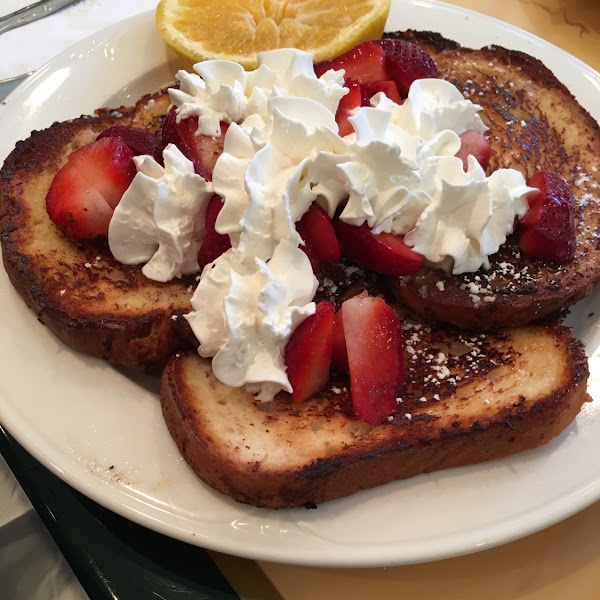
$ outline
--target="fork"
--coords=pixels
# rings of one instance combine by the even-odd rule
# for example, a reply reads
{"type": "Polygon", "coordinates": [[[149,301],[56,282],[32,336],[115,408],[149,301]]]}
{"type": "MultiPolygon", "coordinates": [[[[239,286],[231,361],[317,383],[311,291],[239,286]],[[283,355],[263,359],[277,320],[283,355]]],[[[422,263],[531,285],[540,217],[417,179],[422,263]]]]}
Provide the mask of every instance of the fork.
{"type": "MultiPolygon", "coordinates": [[[[10,30],[27,24],[47,16],[76,1],[77,0],[41,0],[0,18],[0,34],[10,30]]],[[[33,73],[29,72],[20,75],[0,80],[0,100],[3,99],[25,79],[33,73]]]]}
{"type": "Polygon", "coordinates": [[[56,11],[77,0],[41,0],[0,18],[0,34],[10,30],[27,24],[44,17],[56,11]]]}
{"type": "Polygon", "coordinates": [[[29,72],[21,75],[0,80],[0,102],[4,100],[18,85],[28,77],[33,74],[33,72],[29,72]]]}

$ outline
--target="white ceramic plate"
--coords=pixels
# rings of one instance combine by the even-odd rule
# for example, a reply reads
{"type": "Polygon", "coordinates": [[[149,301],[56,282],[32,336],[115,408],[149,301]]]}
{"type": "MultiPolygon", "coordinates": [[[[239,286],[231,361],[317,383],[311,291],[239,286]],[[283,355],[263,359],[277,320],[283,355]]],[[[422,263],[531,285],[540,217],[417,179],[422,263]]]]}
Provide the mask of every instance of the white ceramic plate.
{"type": "MultiPolygon", "coordinates": [[[[204,486],[181,458],[162,421],[155,379],[138,377],[68,350],[41,325],[18,297],[2,272],[0,276],[1,337],[0,420],[23,446],[41,462],[81,492],[110,509],[152,529],[193,544],[251,558],[308,565],[333,566],[375,566],[424,562],[476,551],[524,536],[569,516],[600,498],[600,463],[597,459],[600,442],[600,315],[590,316],[600,297],[596,295],[578,306],[572,318],[577,333],[586,343],[592,366],[590,391],[595,401],[586,405],[574,424],[561,436],[546,447],[505,460],[417,477],[321,505],[317,510],[268,511],[238,504],[204,486]]],[[[0,109],[0,159],[4,158],[18,140],[57,121],[93,111],[97,106],[129,104],[139,95],[173,79],[178,61],[154,31],[153,14],[144,14],[95,35],[54,60],[13,93],[0,109]]],[[[581,62],[537,38],[498,21],[468,11],[425,0],[394,1],[388,29],[413,28],[435,30],[470,46],[498,43],[539,56],[565,81],[587,108],[600,120],[600,76],[581,62]]]]}

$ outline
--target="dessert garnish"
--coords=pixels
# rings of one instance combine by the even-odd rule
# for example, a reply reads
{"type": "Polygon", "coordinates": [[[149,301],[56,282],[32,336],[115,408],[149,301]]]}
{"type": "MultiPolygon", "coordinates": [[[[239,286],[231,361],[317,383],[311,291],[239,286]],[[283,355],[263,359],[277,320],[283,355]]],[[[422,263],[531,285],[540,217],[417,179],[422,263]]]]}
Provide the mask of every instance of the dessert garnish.
{"type": "MultiPolygon", "coordinates": [[[[221,61],[198,62],[194,73],[178,72],[179,87],[168,90],[173,104],[166,117],[160,142],[126,130],[109,132],[75,154],[58,174],[49,194],[49,206],[62,179],[84,162],[78,157],[97,148],[124,146],[125,182],[115,185],[102,224],[114,256],[125,264],[145,263],[143,273],[158,282],[202,271],[191,301],[193,309],[186,317],[199,342],[199,354],[211,358],[215,376],[231,387],[243,386],[266,402],[283,389],[302,402],[326,386],[331,365],[348,373],[356,416],[372,424],[381,422],[396,410],[396,395],[403,376],[401,326],[395,311],[380,298],[362,294],[344,302],[337,315],[329,302],[314,303],[320,266],[346,257],[381,275],[415,274],[425,263],[457,274],[489,267],[489,256],[497,252],[518,221],[521,249],[546,259],[567,262],[569,255],[555,239],[574,239],[567,185],[559,178],[542,173],[527,182],[515,169],[499,169],[486,175],[490,151],[477,105],[463,97],[453,85],[438,78],[433,60],[417,45],[397,39],[364,43],[337,58],[314,65],[310,53],[287,49],[258,53],[258,69],[247,73],[238,63],[221,61]],[[551,219],[557,213],[562,224],[559,228],[551,219]],[[135,163],[138,172],[133,179],[130,165],[135,163]]],[[[65,231],[93,230],[86,221],[65,231]]],[[[70,212],[72,222],[79,223],[75,210],[70,212]]],[[[63,228],[64,216],[54,221],[63,228]]]]}

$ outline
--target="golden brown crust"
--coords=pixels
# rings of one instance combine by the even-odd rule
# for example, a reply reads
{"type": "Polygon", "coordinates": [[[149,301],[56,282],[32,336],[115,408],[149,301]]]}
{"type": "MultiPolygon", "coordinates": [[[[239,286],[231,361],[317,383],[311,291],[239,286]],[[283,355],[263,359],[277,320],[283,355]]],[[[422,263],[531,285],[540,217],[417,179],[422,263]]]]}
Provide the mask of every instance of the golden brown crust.
{"type": "MultiPolygon", "coordinates": [[[[600,172],[593,172],[600,155],[600,138],[597,125],[542,63],[518,52],[492,47],[474,51],[461,48],[438,34],[409,32],[394,35],[411,38],[434,55],[442,75],[484,106],[485,115],[492,127],[493,168],[516,165],[529,176],[538,165],[565,176],[579,190],[578,221],[579,251],[575,263],[563,268],[515,256],[515,244],[509,244],[496,256],[492,271],[456,277],[426,268],[412,277],[393,280],[396,296],[423,318],[479,327],[517,326],[543,317],[584,297],[597,283],[600,273],[597,238],[598,220],[594,201],[600,172]],[[521,73],[514,81],[530,80],[550,98],[546,104],[524,98],[524,89],[501,79],[521,73]],[[558,107],[565,111],[568,103],[569,127],[550,127],[545,114],[558,107]],[[486,73],[490,64],[502,67],[490,78],[486,73]]],[[[44,323],[65,343],[80,351],[124,365],[147,369],[161,367],[175,349],[193,344],[193,337],[181,315],[188,310],[189,287],[194,279],[158,284],[146,280],[137,267],[127,268],[113,260],[104,244],[79,244],[56,231],[43,210],[43,199],[54,174],[66,160],[67,153],[94,139],[101,130],[117,123],[158,128],[168,103],[165,93],[143,97],[133,108],[100,109],[95,117],[84,116],[69,122],[59,123],[18,143],[0,172],[3,262],[13,285],[44,323]]]]}
{"type": "Polygon", "coordinates": [[[511,239],[491,260],[491,269],[463,275],[446,274],[439,270],[425,268],[413,276],[396,279],[393,283],[397,297],[421,317],[453,323],[465,327],[495,327],[520,326],[542,318],[587,296],[600,280],[600,210],[600,127],[572,95],[540,61],[523,53],[493,46],[475,50],[458,47],[437,35],[411,32],[396,35],[414,40],[432,53],[442,76],[455,85],[465,96],[483,107],[481,115],[487,126],[492,155],[488,171],[504,168],[516,168],[528,178],[539,170],[561,175],[569,184],[575,197],[576,259],[566,266],[529,258],[518,251],[515,239],[511,239]]]}
{"type": "MultiPolygon", "coordinates": [[[[285,394],[269,405],[261,405],[250,395],[217,382],[207,362],[195,355],[172,357],[162,377],[161,400],[165,420],[183,456],[205,482],[239,501],[272,508],[314,504],[415,474],[498,458],[545,444],[570,424],[586,399],[587,364],[582,348],[565,328],[552,325],[482,335],[407,322],[405,328],[407,373],[397,413],[386,423],[372,428],[354,417],[345,379],[334,379],[332,389],[302,405],[293,404],[285,394]]],[[[42,321],[71,348],[124,365],[146,369],[160,368],[177,350],[195,345],[184,315],[188,308],[192,279],[160,284],[147,280],[138,268],[118,264],[104,243],[81,243],[64,236],[49,221],[42,203],[53,176],[71,151],[91,141],[102,129],[118,123],[158,128],[168,102],[164,94],[144,97],[133,108],[98,111],[98,115],[58,124],[19,143],[0,171],[2,257],[12,284],[42,321]]],[[[600,155],[598,126],[547,69],[531,57],[494,47],[477,51],[461,49],[437,34],[412,36],[435,56],[442,75],[483,105],[492,130],[493,168],[516,165],[529,177],[538,166],[562,174],[578,191],[578,260],[566,270],[516,256],[510,243],[495,260],[495,265],[505,264],[488,286],[472,276],[445,278],[431,270],[394,282],[397,295],[422,316],[484,327],[524,323],[577,300],[591,290],[599,278],[596,208],[591,201],[597,182],[596,161],[600,155]],[[514,90],[517,80],[532,80],[546,95],[544,100],[523,85],[514,90]],[[569,116],[569,128],[549,121],[548,115],[561,110],[569,116]],[[486,76],[489,63],[501,68],[486,76]]]]}
{"type": "Polygon", "coordinates": [[[6,160],[0,175],[2,216],[1,235],[3,262],[11,283],[38,317],[67,345],[81,352],[127,366],[144,369],[161,368],[176,349],[190,346],[191,333],[182,315],[189,310],[190,287],[195,283],[193,276],[164,284],[147,280],[138,266],[128,267],[117,262],[112,256],[105,242],[82,242],[61,233],[50,221],[45,210],[45,196],[54,175],[65,162],[69,153],[93,140],[100,131],[118,123],[158,129],[168,106],[168,97],[163,93],[143,97],[134,107],[99,111],[96,117],[87,116],[53,125],[45,131],[33,133],[27,140],[20,142],[6,160]]]}
{"type": "Polygon", "coordinates": [[[419,359],[412,361],[413,351],[406,354],[407,377],[397,412],[390,421],[372,428],[353,416],[350,396],[342,379],[337,386],[304,404],[294,404],[285,393],[266,406],[241,390],[229,388],[215,380],[208,362],[195,355],[175,357],[166,367],[161,381],[161,401],[165,421],[180,451],[197,475],[212,487],[238,501],[264,507],[278,508],[317,504],[398,479],[432,471],[495,459],[538,447],[561,433],[574,419],[587,397],[586,388],[588,369],[583,349],[566,328],[558,326],[536,327],[491,334],[484,340],[479,333],[464,337],[460,332],[409,325],[404,331],[419,359]],[[433,371],[431,361],[442,347],[447,358],[433,371]],[[476,358],[468,361],[468,353],[458,347],[476,348],[476,358]],[[437,374],[438,382],[423,386],[424,377],[437,374]],[[447,366],[449,373],[444,379],[440,375],[447,366]]]}

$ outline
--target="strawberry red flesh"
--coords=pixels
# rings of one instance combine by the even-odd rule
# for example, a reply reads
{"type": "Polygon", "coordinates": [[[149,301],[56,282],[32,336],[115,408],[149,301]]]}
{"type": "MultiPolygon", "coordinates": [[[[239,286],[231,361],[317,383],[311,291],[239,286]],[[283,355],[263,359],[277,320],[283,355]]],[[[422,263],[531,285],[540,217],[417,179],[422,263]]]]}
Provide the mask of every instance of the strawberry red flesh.
{"type": "Polygon", "coordinates": [[[331,366],[343,373],[349,373],[349,368],[346,343],[343,322],[343,318],[341,309],[335,313],[333,325],[333,334],[331,366]]]}
{"type": "Polygon", "coordinates": [[[522,251],[529,256],[566,264],[574,260],[575,250],[574,199],[570,188],[564,179],[552,173],[539,172],[530,178],[526,185],[539,189],[539,193],[529,199],[529,210],[519,222],[519,246],[522,251]]]}
{"type": "Polygon", "coordinates": [[[338,126],[339,135],[343,137],[354,132],[354,129],[349,120],[362,105],[362,92],[361,85],[358,81],[351,79],[346,79],[344,86],[349,89],[349,93],[341,99],[336,112],[335,119],[338,126]]]}
{"type": "Polygon", "coordinates": [[[57,173],[46,196],[46,206],[49,217],[63,232],[81,239],[93,239],[107,237],[108,227],[114,209],[135,176],[136,170],[133,160],[134,153],[129,146],[118,138],[106,137],[78,149],[69,156],[68,161],[57,173]]]}
{"type": "MultiPolygon", "coordinates": [[[[305,253],[310,262],[313,273],[316,275],[318,274],[321,264],[317,256],[316,252],[314,248],[310,242],[306,242],[298,247],[305,253]]],[[[304,240],[303,231],[297,222],[296,226],[297,230],[300,235],[304,240]]]]}
{"type": "Polygon", "coordinates": [[[417,253],[405,244],[402,237],[389,233],[373,234],[371,230],[366,223],[358,227],[339,220],[335,222],[335,228],[343,255],[378,273],[390,275],[408,275],[417,272],[423,264],[424,260],[423,256],[417,253]]]}
{"type": "Polygon", "coordinates": [[[208,181],[212,181],[212,174],[216,161],[223,151],[224,137],[228,127],[227,123],[221,123],[221,131],[219,136],[211,136],[203,134],[197,134],[198,126],[198,116],[192,116],[178,120],[176,112],[173,107],[167,114],[163,126],[163,133],[162,140],[165,146],[172,142],[193,163],[195,172],[208,181]]]}
{"type": "Polygon", "coordinates": [[[463,161],[463,166],[465,173],[468,168],[468,164],[467,157],[472,154],[484,170],[487,168],[491,155],[491,148],[489,143],[483,134],[476,130],[468,130],[460,136],[461,146],[455,155],[463,161]]]}
{"type": "Polygon", "coordinates": [[[333,224],[327,213],[320,207],[313,203],[308,210],[296,224],[297,229],[306,245],[311,246],[317,258],[320,263],[329,263],[338,262],[341,258],[341,253],[339,244],[333,224]]]}
{"type": "Polygon", "coordinates": [[[439,76],[436,64],[426,52],[416,44],[404,40],[382,39],[374,42],[382,47],[386,57],[386,66],[390,77],[381,77],[380,80],[391,79],[396,83],[399,92],[402,97],[406,97],[411,84],[417,79],[430,78],[435,78],[439,76]]]}
{"type": "Polygon", "coordinates": [[[344,69],[346,79],[352,79],[362,83],[386,80],[390,79],[388,72],[385,50],[377,43],[372,41],[360,44],[354,48],[336,58],[318,63],[313,66],[317,77],[321,77],[325,72],[331,69],[338,70],[344,69]]]}
{"type": "Polygon", "coordinates": [[[396,398],[404,376],[401,324],[395,312],[382,298],[359,295],[345,301],[341,307],[348,359],[352,401],[355,414],[360,419],[372,425],[381,423],[389,416],[395,413],[397,404],[396,398]]]}
{"type": "Polygon", "coordinates": [[[151,155],[159,164],[163,164],[162,152],[164,145],[161,139],[147,130],[139,128],[127,126],[113,126],[100,133],[97,139],[101,139],[105,137],[116,137],[126,143],[132,150],[135,155],[151,155]]]}
{"type": "Polygon", "coordinates": [[[285,361],[288,378],[292,387],[292,397],[294,401],[299,402],[305,401],[325,387],[328,383],[332,349],[332,336],[334,312],[333,304],[327,302],[319,302],[316,307],[316,312],[305,319],[294,331],[290,337],[285,350],[285,361]]]}
{"type": "Polygon", "coordinates": [[[397,86],[395,82],[390,80],[382,81],[365,83],[361,86],[362,100],[362,106],[371,106],[370,100],[376,93],[383,92],[389,99],[398,104],[402,104],[402,99],[399,94],[397,86]]]}
{"type": "Polygon", "coordinates": [[[218,233],[215,229],[215,224],[219,213],[224,205],[222,199],[219,195],[214,194],[207,207],[205,222],[206,236],[199,250],[198,257],[198,262],[201,270],[205,265],[214,261],[231,247],[229,235],[218,233]]]}

